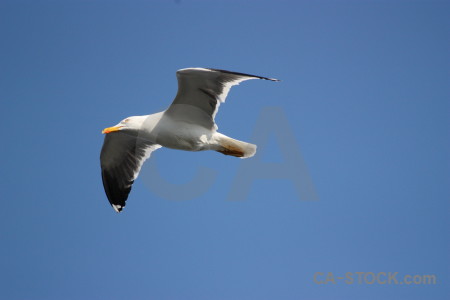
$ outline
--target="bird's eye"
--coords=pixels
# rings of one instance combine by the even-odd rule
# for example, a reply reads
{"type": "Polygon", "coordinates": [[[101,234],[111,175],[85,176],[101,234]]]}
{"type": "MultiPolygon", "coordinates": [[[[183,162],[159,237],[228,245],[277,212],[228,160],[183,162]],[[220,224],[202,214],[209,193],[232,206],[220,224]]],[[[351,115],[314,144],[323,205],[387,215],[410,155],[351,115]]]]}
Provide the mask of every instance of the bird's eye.
{"type": "Polygon", "coordinates": [[[122,121],[125,123],[129,121],[129,120],[130,119],[126,119],[122,121]]]}

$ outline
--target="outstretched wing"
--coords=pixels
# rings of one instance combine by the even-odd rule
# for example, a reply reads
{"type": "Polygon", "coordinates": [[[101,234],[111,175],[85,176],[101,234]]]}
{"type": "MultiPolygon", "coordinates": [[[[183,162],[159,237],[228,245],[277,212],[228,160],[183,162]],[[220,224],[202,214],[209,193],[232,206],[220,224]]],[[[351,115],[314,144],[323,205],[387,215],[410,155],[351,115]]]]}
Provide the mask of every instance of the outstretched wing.
{"type": "Polygon", "coordinates": [[[149,142],[136,136],[129,135],[123,132],[117,131],[105,135],[104,143],[100,155],[102,179],[104,188],[108,199],[114,209],[118,212],[122,210],[130,192],[133,182],[137,178],[144,161],[149,158],[153,151],[161,147],[160,145],[149,142]]]}
{"type": "Polygon", "coordinates": [[[178,92],[173,102],[166,113],[173,118],[186,121],[209,128],[215,127],[214,119],[220,105],[226,98],[231,87],[238,84],[243,81],[253,79],[261,79],[275,81],[280,81],[276,79],[253,75],[216,69],[202,68],[189,68],[177,70],[178,88],[178,92]]]}

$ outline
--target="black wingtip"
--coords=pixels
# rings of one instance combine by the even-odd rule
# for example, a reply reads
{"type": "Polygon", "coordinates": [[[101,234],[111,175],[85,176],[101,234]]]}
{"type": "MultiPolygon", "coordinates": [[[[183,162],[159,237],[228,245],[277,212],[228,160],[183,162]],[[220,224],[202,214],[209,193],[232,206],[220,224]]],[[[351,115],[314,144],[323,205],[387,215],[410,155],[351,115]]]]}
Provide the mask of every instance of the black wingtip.
{"type": "Polygon", "coordinates": [[[244,73],[229,71],[220,69],[210,68],[206,68],[213,71],[216,71],[224,73],[233,74],[243,76],[252,77],[265,80],[273,81],[278,82],[282,80],[271,78],[255,75],[244,73]]]}
{"type": "Polygon", "coordinates": [[[257,77],[260,79],[272,81],[276,82],[280,82],[281,80],[274,78],[270,78],[258,76],[254,76],[257,77]]]}
{"type": "Polygon", "coordinates": [[[118,213],[120,213],[123,209],[124,206],[113,204],[111,204],[112,208],[118,213]]]}

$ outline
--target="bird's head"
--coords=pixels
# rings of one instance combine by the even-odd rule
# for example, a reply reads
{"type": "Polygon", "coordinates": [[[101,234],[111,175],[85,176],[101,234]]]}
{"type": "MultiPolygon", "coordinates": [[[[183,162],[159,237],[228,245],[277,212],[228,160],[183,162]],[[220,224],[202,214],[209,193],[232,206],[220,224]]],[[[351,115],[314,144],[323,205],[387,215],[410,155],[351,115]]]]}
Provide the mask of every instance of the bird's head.
{"type": "Polygon", "coordinates": [[[106,128],[102,131],[103,134],[107,134],[112,132],[125,130],[128,131],[138,131],[141,127],[145,116],[133,116],[125,119],[121,121],[121,122],[114,126],[106,128]]]}

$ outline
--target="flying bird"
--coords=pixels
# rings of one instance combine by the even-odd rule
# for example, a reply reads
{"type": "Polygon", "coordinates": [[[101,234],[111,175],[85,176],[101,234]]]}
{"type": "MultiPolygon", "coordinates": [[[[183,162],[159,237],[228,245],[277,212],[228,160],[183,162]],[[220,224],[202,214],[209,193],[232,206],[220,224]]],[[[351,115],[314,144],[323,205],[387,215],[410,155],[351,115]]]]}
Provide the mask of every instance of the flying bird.
{"type": "Polygon", "coordinates": [[[137,177],[145,160],[149,158],[152,152],[162,147],[190,151],[214,150],[223,154],[243,158],[252,157],[256,152],[256,145],[234,139],[218,132],[218,128],[214,120],[220,104],[224,102],[231,87],[247,80],[254,79],[261,79],[275,81],[279,80],[265,77],[216,69],[204,68],[187,68],[176,71],[178,82],[178,92],[171,105],[164,111],[149,115],[128,117],[114,126],[106,128],[101,133],[106,134],[100,156],[102,180],[105,192],[110,203],[116,212],[120,212],[124,207],[134,181],[137,177]]]}

